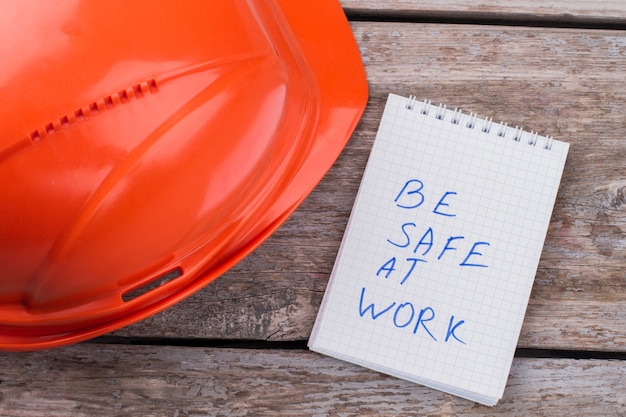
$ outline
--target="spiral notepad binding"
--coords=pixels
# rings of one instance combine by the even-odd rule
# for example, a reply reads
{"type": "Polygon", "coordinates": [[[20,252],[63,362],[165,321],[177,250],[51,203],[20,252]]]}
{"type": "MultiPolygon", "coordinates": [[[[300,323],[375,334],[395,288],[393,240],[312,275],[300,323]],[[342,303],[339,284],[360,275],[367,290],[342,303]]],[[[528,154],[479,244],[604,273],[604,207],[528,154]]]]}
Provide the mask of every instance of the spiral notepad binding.
{"type": "MultiPolygon", "coordinates": [[[[467,115],[463,113],[461,109],[456,108],[453,110],[447,109],[445,105],[434,106],[429,99],[421,102],[417,101],[415,96],[410,95],[405,106],[407,110],[417,111],[426,116],[432,115],[439,120],[446,120],[453,124],[462,125],[470,129],[474,129],[478,128],[485,133],[491,133],[494,126],[492,119],[485,119],[479,118],[474,112],[467,115]]],[[[541,147],[546,150],[552,150],[553,137],[544,137],[533,131],[529,132],[525,131],[520,126],[511,127],[506,123],[501,122],[495,125],[496,129],[495,133],[500,137],[529,145],[534,146],[541,142],[541,147]]]]}

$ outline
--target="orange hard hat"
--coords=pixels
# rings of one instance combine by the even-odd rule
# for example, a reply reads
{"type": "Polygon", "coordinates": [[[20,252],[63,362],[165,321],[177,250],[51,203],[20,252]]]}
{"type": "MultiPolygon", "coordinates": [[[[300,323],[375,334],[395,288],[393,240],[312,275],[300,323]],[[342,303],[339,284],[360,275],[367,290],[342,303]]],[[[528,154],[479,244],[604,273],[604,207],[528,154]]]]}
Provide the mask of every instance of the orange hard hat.
{"type": "Polygon", "coordinates": [[[123,0],[43,2],[26,0],[4,4],[0,19],[0,271],[0,350],[27,350],[54,347],[94,337],[142,319],[168,307],[206,285],[256,248],[291,214],[335,161],[361,116],[367,100],[367,85],[359,52],[341,8],[336,0],[295,1],[291,0],[127,2],[123,0]]]}

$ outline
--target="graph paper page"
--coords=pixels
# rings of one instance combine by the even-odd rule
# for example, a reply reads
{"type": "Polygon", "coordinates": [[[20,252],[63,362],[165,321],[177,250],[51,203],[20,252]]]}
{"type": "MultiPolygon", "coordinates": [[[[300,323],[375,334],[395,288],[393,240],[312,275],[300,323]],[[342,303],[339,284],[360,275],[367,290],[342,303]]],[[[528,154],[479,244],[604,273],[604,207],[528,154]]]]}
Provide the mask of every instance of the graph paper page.
{"type": "Polygon", "coordinates": [[[449,110],[390,94],[309,344],[312,350],[492,405],[500,398],[504,390],[549,223],[568,149],[567,144],[449,110]]]}

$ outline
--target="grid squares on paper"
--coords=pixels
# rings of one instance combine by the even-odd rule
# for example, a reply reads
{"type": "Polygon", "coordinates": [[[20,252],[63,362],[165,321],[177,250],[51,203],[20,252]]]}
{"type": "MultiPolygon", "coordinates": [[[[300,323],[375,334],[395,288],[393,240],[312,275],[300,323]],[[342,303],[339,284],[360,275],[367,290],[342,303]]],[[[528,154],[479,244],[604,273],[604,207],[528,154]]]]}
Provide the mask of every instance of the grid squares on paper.
{"type": "Polygon", "coordinates": [[[417,109],[406,109],[407,98],[390,95],[310,342],[312,349],[408,379],[443,388],[449,392],[473,392],[476,398],[498,398],[504,386],[530,292],[567,152],[567,145],[560,142],[551,151],[466,127],[468,115],[457,125],[451,123],[449,110],[441,120],[435,117],[438,108],[431,105],[427,116],[417,109]],[[484,267],[461,267],[458,252],[471,253],[470,242],[489,242],[479,257],[489,263],[484,267]],[[414,209],[401,209],[396,203],[408,182],[417,179],[422,187],[412,194],[423,201],[414,209]],[[465,246],[447,250],[446,238],[462,235],[465,246]],[[450,327],[455,321],[461,325],[462,344],[450,336],[450,327]],[[417,251],[426,236],[431,229],[429,253],[417,251]],[[426,262],[416,262],[411,269],[406,262],[417,257],[426,257],[426,262]],[[419,317],[433,313],[433,318],[420,323],[419,317]]]}

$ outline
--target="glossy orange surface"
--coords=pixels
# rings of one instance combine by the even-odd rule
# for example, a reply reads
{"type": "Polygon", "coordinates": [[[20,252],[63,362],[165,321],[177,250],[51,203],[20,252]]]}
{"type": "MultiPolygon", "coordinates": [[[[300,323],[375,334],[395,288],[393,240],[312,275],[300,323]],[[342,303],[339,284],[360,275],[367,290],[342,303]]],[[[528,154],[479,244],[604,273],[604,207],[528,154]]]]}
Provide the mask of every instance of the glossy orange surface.
{"type": "Polygon", "coordinates": [[[49,348],[90,338],[135,322],[164,309],[203,287],[252,251],[280,225],[320,180],[344,147],[368,100],[365,74],[352,33],[337,1],[173,1],[127,2],[122,0],[45,2],[25,1],[5,3],[0,19],[0,188],[0,349],[17,350],[49,348]]]}

